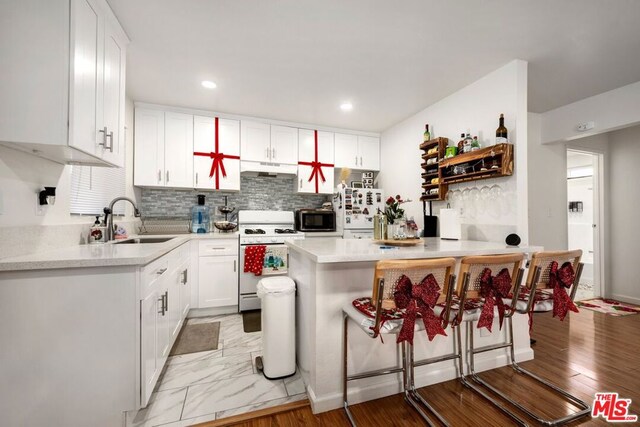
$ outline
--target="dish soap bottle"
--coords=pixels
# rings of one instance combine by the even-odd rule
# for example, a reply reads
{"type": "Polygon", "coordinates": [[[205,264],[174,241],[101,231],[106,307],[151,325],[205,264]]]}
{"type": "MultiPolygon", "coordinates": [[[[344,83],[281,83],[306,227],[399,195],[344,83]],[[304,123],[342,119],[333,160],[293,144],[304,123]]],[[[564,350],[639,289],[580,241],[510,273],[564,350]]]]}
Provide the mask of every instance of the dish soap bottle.
{"type": "Polygon", "coordinates": [[[210,229],[210,217],[209,208],[205,204],[205,195],[198,195],[198,204],[193,206],[191,212],[191,229],[192,233],[208,233],[210,229]]]}

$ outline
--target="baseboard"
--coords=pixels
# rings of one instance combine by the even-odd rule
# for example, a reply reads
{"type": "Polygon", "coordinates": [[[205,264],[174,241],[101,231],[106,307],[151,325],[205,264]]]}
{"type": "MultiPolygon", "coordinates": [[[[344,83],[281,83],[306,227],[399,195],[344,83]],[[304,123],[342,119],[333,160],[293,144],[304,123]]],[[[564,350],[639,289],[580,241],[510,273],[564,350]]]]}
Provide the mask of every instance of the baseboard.
{"type": "Polygon", "coordinates": [[[640,305],[640,298],[637,298],[625,295],[617,294],[611,294],[611,299],[617,300],[619,301],[637,305],[640,305]]]}
{"type": "Polygon", "coordinates": [[[187,318],[203,317],[220,315],[225,314],[234,314],[238,313],[238,305],[232,306],[219,307],[203,308],[196,308],[190,309],[189,313],[187,314],[187,318]]]}
{"type": "MultiPolygon", "coordinates": [[[[401,393],[401,374],[385,376],[386,381],[366,386],[358,386],[356,381],[350,382],[348,394],[349,404],[355,404],[401,393]]],[[[447,363],[447,366],[436,369],[428,367],[419,367],[415,369],[416,376],[415,381],[416,387],[422,387],[443,382],[457,378],[457,370],[456,365],[453,361],[447,363]]],[[[313,413],[321,413],[342,407],[342,391],[318,397],[311,386],[307,386],[307,392],[313,413]]],[[[484,353],[476,356],[476,373],[507,365],[511,359],[506,354],[494,355],[484,353]]],[[[532,348],[524,348],[515,353],[516,361],[521,362],[533,359],[534,354],[532,348]]],[[[465,372],[468,368],[465,363],[465,372]]]]}

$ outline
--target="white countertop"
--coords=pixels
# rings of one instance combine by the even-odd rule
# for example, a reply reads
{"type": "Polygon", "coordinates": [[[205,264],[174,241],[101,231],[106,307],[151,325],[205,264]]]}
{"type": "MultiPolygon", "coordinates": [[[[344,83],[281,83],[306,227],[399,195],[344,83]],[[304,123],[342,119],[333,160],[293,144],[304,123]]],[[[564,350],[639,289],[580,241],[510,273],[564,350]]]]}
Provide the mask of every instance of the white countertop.
{"type": "Polygon", "coordinates": [[[14,257],[0,258],[0,271],[40,270],[47,269],[119,266],[145,265],[169,252],[175,248],[193,239],[238,239],[239,232],[228,233],[214,232],[213,233],[170,235],[147,235],[139,236],[133,235],[129,237],[175,237],[168,241],[160,243],[126,244],[115,244],[111,243],[80,245],[61,248],[54,251],[49,251],[14,257]]]}
{"type": "Polygon", "coordinates": [[[438,238],[424,238],[424,243],[411,247],[393,247],[393,249],[382,249],[380,244],[374,242],[370,239],[354,239],[314,238],[316,239],[294,240],[286,243],[289,248],[308,257],[317,263],[333,263],[375,261],[383,259],[411,259],[445,257],[458,257],[475,255],[502,254],[518,252],[527,253],[540,251],[544,248],[537,246],[524,246],[516,247],[494,242],[470,241],[461,240],[457,241],[442,240],[438,238]]]}
{"type": "Polygon", "coordinates": [[[343,233],[342,231],[338,231],[316,232],[312,232],[306,231],[305,233],[304,231],[305,238],[309,238],[330,237],[338,237],[342,238],[343,233]]]}

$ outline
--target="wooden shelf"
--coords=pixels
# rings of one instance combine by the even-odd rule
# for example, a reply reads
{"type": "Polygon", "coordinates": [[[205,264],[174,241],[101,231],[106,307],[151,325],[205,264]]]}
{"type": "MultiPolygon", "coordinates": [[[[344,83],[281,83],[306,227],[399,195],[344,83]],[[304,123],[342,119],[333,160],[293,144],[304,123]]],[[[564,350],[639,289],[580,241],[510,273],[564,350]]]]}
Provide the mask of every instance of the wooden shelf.
{"type": "Polygon", "coordinates": [[[426,141],[420,144],[419,148],[423,150],[427,150],[434,147],[441,143],[443,139],[448,139],[446,138],[435,138],[428,141],[426,141]]]}
{"type": "Polygon", "coordinates": [[[444,138],[438,137],[420,144],[419,149],[426,151],[420,156],[424,161],[421,165],[423,172],[421,175],[423,182],[421,185],[423,193],[420,199],[422,201],[434,201],[443,200],[447,190],[447,186],[442,183],[441,170],[439,165],[443,158],[449,141],[448,138],[444,138]],[[432,195],[424,194],[424,190],[429,190],[437,187],[440,193],[432,195]],[[430,164],[426,164],[426,160],[436,158],[440,161],[430,164]],[[439,184],[432,184],[431,179],[436,178],[440,178],[439,184]],[[426,152],[432,149],[437,146],[437,151],[429,154],[426,152]]]}
{"type": "Polygon", "coordinates": [[[423,173],[422,172],[421,177],[426,180],[429,179],[429,180],[433,178],[438,177],[439,175],[438,171],[431,173],[423,173]]]}
{"type": "Polygon", "coordinates": [[[430,154],[426,154],[426,153],[421,156],[423,160],[424,158],[425,160],[430,158],[437,157],[439,154],[440,153],[436,151],[436,152],[430,154]]]}
{"type": "Polygon", "coordinates": [[[440,184],[438,183],[434,184],[428,183],[423,183],[421,187],[424,189],[429,188],[435,188],[439,187],[440,184]]]}
{"type": "Polygon", "coordinates": [[[497,145],[484,148],[447,159],[440,162],[439,166],[441,179],[444,184],[449,184],[473,181],[494,178],[504,176],[509,176],[513,174],[513,144],[499,144],[497,145]],[[472,172],[452,174],[456,166],[461,166],[465,168],[473,168],[472,172]],[[483,162],[487,170],[478,170],[482,162],[483,162]],[[498,166],[493,168],[490,166],[498,166]]]}

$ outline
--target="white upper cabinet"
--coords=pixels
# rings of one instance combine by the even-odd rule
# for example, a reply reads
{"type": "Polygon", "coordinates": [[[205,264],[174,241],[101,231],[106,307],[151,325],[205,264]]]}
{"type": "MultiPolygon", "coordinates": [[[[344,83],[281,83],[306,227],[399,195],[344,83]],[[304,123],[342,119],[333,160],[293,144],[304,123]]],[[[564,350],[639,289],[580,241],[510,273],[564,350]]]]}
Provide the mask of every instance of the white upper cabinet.
{"type": "Polygon", "coordinates": [[[188,114],[169,112],[154,109],[136,108],[135,113],[134,160],[134,186],[160,187],[193,188],[193,116],[188,114]]]}
{"type": "Polygon", "coordinates": [[[242,161],[271,162],[271,139],[270,124],[242,120],[241,125],[241,145],[242,161]]]}
{"type": "Polygon", "coordinates": [[[307,193],[332,194],[334,185],[334,133],[323,131],[317,131],[305,129],[299,129],[298,172],[298,192],[307,193]]]}
{"type": "Polygon", "coordinates": [[[102,166],[124,166],[124,121],[126,36],[105,0],[22,0],[18,2],[1,2],[0,14],[3,18],[3,35],[12,42],[4,45],[2,52],[3,74],[0,90],[0,140],[2,144],[58,162],[102,166]],[[29,37],[25,37],[25,28],[29,28],[29,37]]]}
{"type": "MultiPolygon", "coordinates": [[[[241,120],[241,153],[242,161],[249,162],[253,162],[296,165],[298,157],[298,129],[286,126],[272,125],[265,123],[241,120]]],[[[246,164],[245,170],[251,170],[250,164],[246,164]]]]}
{"type": "Polygon", "coordinates": [[[377,171],[380,167],[380,147],[379,138],[375,137],[335,133],[335,167],[346,167],[354,169],[377,171]]]}
{"type": "Polygon", "coordinates": [[[297,164],[298,160],[298,129],[292,127],[273,125],[271,125],[271,161],[276,163],[297,164]]]}
{"type": "Polygon", "coordinates": [[[240,191],[240,123],[236,120],[213,118],[215,117],[194,116],[194,139],[193,144],[194,188],[208,190],[216,189],[236,191],[240,191]],[[213,176],[210,176],[214,165],[214,152],[223,155],[221,162],[216,165],[213,171],[213,176]],[[216,147],[216,119],[218,128],[218,139],[216,147]]]}
{"type": "Polygon", "coordinates": [[[193,187],[193,115],[170,112],[165,112],[165,140],[164,144],[165,148],[165,186],[170,187],[193,187]]]}

